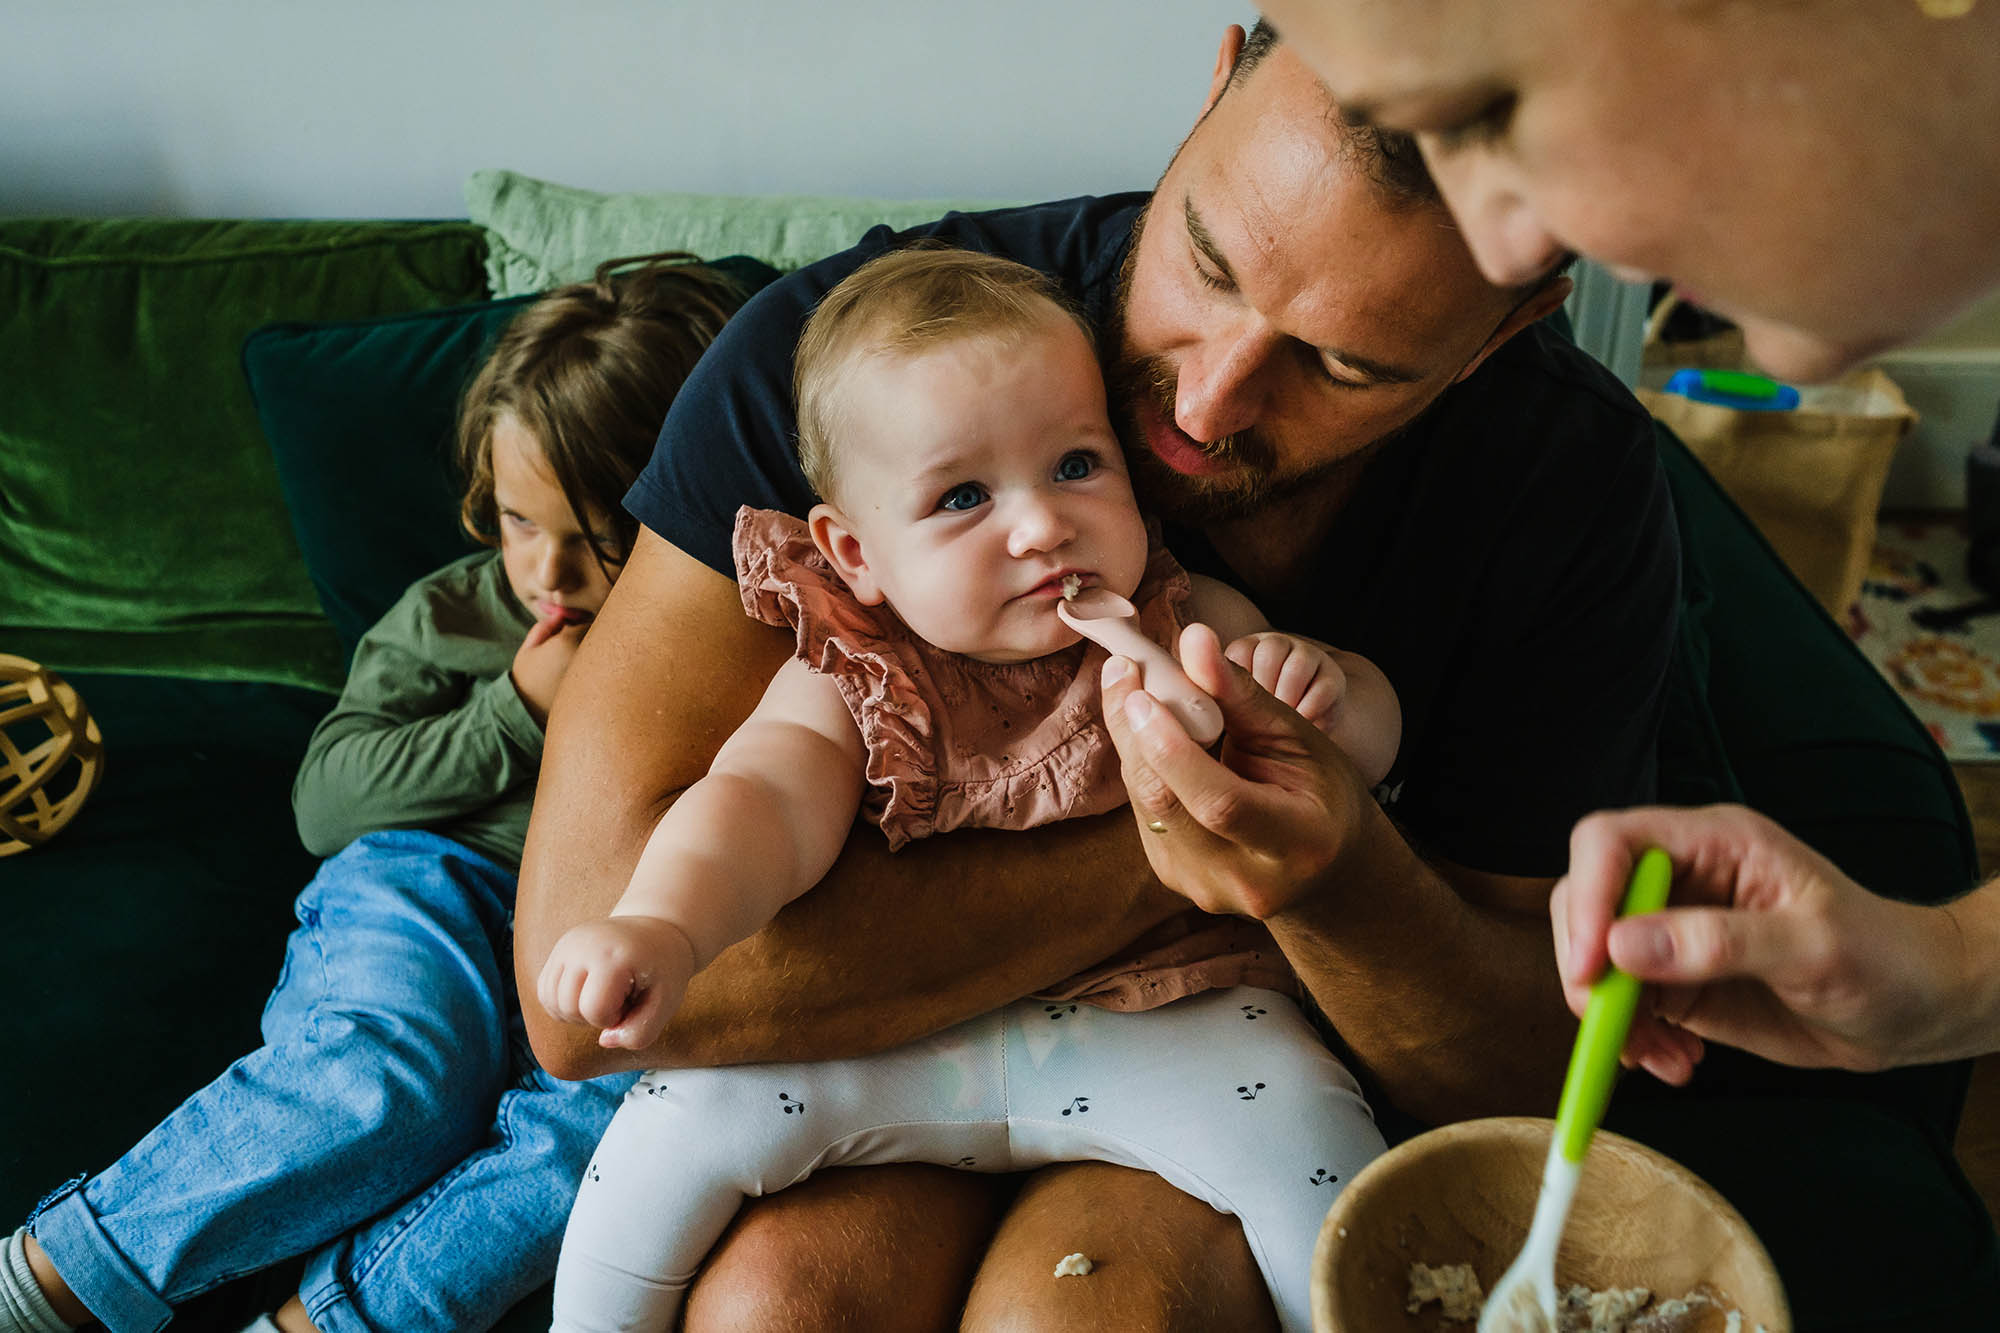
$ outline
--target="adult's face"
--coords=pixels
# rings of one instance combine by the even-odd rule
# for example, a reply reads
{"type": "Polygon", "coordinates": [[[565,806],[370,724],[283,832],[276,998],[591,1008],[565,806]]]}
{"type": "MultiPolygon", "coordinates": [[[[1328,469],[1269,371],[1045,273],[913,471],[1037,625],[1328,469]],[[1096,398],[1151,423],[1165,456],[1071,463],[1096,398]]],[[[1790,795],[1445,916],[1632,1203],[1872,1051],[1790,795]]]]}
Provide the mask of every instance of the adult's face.
{"type": "Polygon", "coordinates": [[[1751,353],[1775,374],[1818,379],[1937,324],[2000,281],[2000,174],[1991,127],[2000,121],[2000,6],[1978,5],[1964,19],[1932,19],[1915,0],[1776,4],[1710,0],[1271,0],[1266,7],[1285,38],[1349,109],[1384,127],[1413,131],[1483,270],[1497,282],[1516,281],[1563,247],[1579,250],[1633,276],[1670,276],[1694,300],[1742,323],[1751,353]]]}
{"type": "Polygon", "coordinates": [[[1226,37],[1203,116],[1162,177],[1126,266],[1111,383],[1114,417],[1126,441],[1141,499],[1161,511],[1194,522],[1238,516],[1269,500],[1322,482],[1411,419],[1516,329],[1561,299],[1561,282],[1526,304],[1482,279],[1445,211],[1434,205],[1396,204],[1349,159],[1330,102],[1314,77],[1281,45],[1224,92],[1241,32],[1226,37]]]}

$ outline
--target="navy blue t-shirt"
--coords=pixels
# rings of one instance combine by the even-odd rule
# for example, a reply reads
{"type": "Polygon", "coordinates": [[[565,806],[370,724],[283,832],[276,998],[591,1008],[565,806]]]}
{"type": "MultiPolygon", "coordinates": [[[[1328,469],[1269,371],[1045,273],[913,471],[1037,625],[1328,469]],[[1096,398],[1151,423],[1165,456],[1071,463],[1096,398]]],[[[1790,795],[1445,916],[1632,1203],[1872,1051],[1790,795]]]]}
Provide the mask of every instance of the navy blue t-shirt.
{"type": "MultiPolygon", "coordinates": [[[[1516,336],[1372,459],[1318,554],[1278,598],[1256,598],[1273,624],[1369,656],[1397,688],[1405,722],[1401,752],[1381,794],[1418,849],[1494,874],[1556,875],[1566,866],[1569,827],[1587,811],[1650,801],[1656,789],[1655,745],[1678,600],[1679,546],[1648,415],[1606,369],[1539,325],[1516,336]]],[[[733,578],[730,544],[735,511],[744,503],[803,516],[816,500],[795,461],[792,355],[807,316],[823,294],[868,258],[919,235],[1006,256],[1051,274],[1102,326],[1144,195],[1125,195],[958,215],[898,235],[877,227],[856,246],[768,285],[731,320],[676,398],[652,460],[625,500],[638,520],[687,553],[733,578]]],[[[1199,533],[1167,528],[1168,544],[1189,568],[1235,582],[1199,533]]]]}

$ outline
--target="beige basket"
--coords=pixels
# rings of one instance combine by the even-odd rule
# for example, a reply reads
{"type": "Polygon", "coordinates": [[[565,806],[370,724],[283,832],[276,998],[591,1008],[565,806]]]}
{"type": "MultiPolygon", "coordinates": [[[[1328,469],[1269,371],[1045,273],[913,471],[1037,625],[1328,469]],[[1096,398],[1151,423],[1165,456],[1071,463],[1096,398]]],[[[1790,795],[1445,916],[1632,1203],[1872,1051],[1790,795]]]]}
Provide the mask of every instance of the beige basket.
{"type": "MultiPolygon", "coordinates": [[[[1918,420],[1896,383],[1881,370],[1868,367],[1830,385],[1803,388],[1800,408],[1788,411],[1747,411],[1642,387],[1635,392],[1647,409],[1679,436],[1759,528],[1785,562],[1827,610],[1839,618],[1855,600],[1870,560],[1881,496],[1895,449],[1918,420]]],[[[1689,365],[1728,369],[1743,369],[1740,335],[1705,340],[1695,348],[1660,344],[1656,335],[1671,302],[1663,302],[1648,328],[1645,382],[1664,381],[1671,368],[1689,365]]]]}

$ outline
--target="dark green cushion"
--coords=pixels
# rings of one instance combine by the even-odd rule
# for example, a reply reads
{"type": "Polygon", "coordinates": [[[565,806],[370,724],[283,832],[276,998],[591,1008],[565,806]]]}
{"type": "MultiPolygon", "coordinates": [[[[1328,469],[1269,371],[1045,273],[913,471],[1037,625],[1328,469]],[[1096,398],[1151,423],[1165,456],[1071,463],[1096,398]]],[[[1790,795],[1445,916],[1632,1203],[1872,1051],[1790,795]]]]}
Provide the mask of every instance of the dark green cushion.
{"type": "MultiPolygon", "coordinates": [[[[273,324],[254,331],[242,345],[242,366],[285,498],[305,568],[347,657],[360,637],[414,580],[475,547],[457,520],[459,483],[450,459],[454,425],[462,393],[504,326],[535,297],[520,297],[364,320],[273,324]]],[[[749,296],[778,274],[761,261],[735,256],[710,262],[749,296]]]]}
{"type": "MultiPolygon", "coordinates": [[[[1970,822],[1951,770],[1927,731],[1685,446],[1661,426],[1660,446],[1683,540],[1683,617],[1660,748],[1663,799],[1684,804],[1739,800],[1772,817],[1870,889],[1919,902],[1956,896],[1976,881],[1977,857],[1970,822]]],[[[1970,1070],[1964,1061],[1865,1075],[1785,1069],[1718,1046],[1697,1070],[1697,1088],[1735,1093],[1786,1093],[1851,1098],[1913,1114],[1946,1140],[1954,1132],[1970,1070]]]]}
{"type": "Polygon", "coordinates": [[[270,450],[303,561],[321,606],[349,656],[359,639],[414,580],[477,546],[456,521],[459,487],[450,459],[458,401],[494,339],[531,296],[363,321],[271,324],[255,331],[242,344],[242,367],[270,450]]]}
{"type": "Polygon", "coordinates": [[[1662,781],[1672,801],[1742,800],[1784,824],[1864,885],[1888,895],[1927,903],[1957,895],[1977,879],[1977,853],[1969,818],[1949,763],[1901,698],[1789,571],[1764,538],[1682,443],[1661,426],[1660,446],[1683,540],[1683,624],[1662,747],[1662,781]]]}
{"type": "MultiPolygon", "coordinates": [[[[1685,447],[1662,427],[1659,442],[1683,541],[1682,619],[1660,743],[1662,797],[1676,804],[1741,801],[1770,815],[1868,887],[1918,901],[1935,901],[1969,887],[1977,870],[1970,823],[1949,766],[1921,724],[1685,447]]],[[[1623,1079],[1607,1123],[1687,1164],[1738,1206],[1769,1248],[1788,1287],[1797,1327],[1849,1330],[1984,1326],[2000,1297],[2000,1253],[1990,1221],[1953,1157],[1951,1146],[1969,1075],[1966,1061],[1865,1075],[1784,1068],[1725,1047],[1711,1046],[1688,1090],[1669,1089],[1640,1074],[1623,1079]]]]}
{"type": "Polygon", "coordinates": [[[238,351],[247,331],[275,319],[347,319],[464,302],[484,294],[483,233],[467,223],[30,219],[0,221],[0,569],[0,641],[59,668],[146,671],[225,679],[262,679],[338,687],[341,656],[300,563],[274,470],[239,370],[238,351]]]}

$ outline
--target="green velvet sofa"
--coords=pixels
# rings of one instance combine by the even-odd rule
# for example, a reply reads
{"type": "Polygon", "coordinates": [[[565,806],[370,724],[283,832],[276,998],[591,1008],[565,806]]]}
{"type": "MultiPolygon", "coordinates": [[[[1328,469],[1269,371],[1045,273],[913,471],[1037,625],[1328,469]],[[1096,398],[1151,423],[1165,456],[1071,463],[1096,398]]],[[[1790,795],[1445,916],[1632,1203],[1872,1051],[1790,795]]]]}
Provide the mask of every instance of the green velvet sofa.
{"type": "MultiPolygon", "coordinates": [[[[481,173],[468,188],[468,222],[0,220],[0,651],[42,660],[76,685],[104,734],[105,777],[72,825],[42,847],[0,860],[0,1064],[9,1088],[0,1115],[0,1224],[10,1228],[62,1180],[103,1167],[187,1094],[253,1045],[298,893],[315,869],[293,832],[290,778],[358,634],[409,579],[461,552],[442,452],[458,387],[485,341],[527,292],[584,274],[597,259],[672,246],[791,267],[854,237],[872,216],[915,222],[944,203],[590,196],[503,173],[481,173]]],[[[1968,823],[1949,770],[1917,724],[1678,442],[1660,440],[1686,543],[1684,605],[1661,768],[1669,800],[1745,799],[1769,811],[1866,882],[1927,899],[1964,889],[1976,870],[1968,823]]],[[[1721,1187],[1772,1245],[1802,1329],[1989,1328],[2000,1298],[2000,1250],[1949,1150],[1967,1071],[1952,1064],[1871,1077],[1787,1071],[1717,1051],[1690,1094],[1631,1078],[1614,1103],[1613,1126],[1662,1147],[1721,1187]],[[1838,1276],[1883,1264],[1922,1280],[1905,1298],[1855,1298],[1838,1276]],[[1815,1194],[1769,1191],[1746,1166],[1790,1153],[1815,1194]]],[[[285,1294],[281,1271],[202,1297],[175,1326],[230,1329],[285,1294]]],[[[529,1302],[506,1327],[545,1327],[546,1303],[529,1302]]]]}

